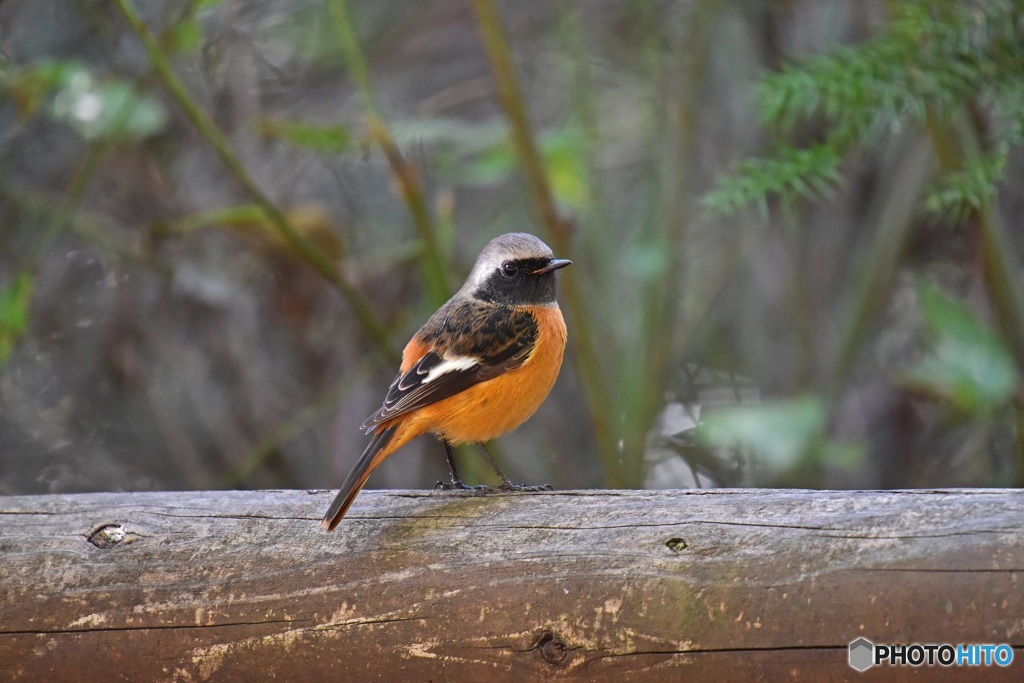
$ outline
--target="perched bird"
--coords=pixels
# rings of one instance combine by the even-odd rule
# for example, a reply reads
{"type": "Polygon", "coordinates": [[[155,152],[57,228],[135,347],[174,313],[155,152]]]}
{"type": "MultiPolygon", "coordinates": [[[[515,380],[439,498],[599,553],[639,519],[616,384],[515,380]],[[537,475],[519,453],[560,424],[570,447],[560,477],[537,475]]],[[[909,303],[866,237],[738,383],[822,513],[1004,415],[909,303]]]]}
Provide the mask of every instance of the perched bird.
{"type": "Polygon", "coordinates": [[[329,531],[337,526],[377,465],[407,442],[424,433],[434,434],[445,446],[453,488],[468,488],[459,477],[451,449],[452,445],[478,443],[507,490],[549,490],[548,486],[522,486],[511,483],[481,443],[513,430],[532,415],[550,392],[561,366],[568,333],[555,297],[555,270],[571,265],[571,261],[554,257],[550,248],[534,235],[510,232],[493,239],[482,251],[462,288],[429,319],[405,346],[400,371],[388,389],[383,405],[361,425],[372,438],[323,518],[322,526],[329,531]]]}

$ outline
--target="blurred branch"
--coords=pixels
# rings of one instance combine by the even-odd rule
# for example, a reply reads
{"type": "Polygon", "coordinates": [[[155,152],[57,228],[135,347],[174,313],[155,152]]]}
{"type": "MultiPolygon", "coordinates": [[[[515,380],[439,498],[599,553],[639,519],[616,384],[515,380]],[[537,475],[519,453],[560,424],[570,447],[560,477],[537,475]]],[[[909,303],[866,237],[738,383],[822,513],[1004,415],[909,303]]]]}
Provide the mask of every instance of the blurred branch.
{"type": "Polygon", "coordinates": [[[619,249],[607,244],[607,236],[615,232],[614,210],[600,161],[603,133],[596,103],[595,82],[591,73],[592,61],[589,56],[587,28],[595,18],[593,13],[584,11],[581,0],[561,0],[559,4],[563,15],[560,24],[560,33],[563,37],[564,49],[568,55],[571,69],[572,88],[569,100],[572,107],[570,117],[577,122],[583,132],[584,156],[589,199],[577,220],[588,228],[579,232],[574,257],[586,259],[588,273],[604,273],[612,269],[619,249]]]}
{"type": "Polygon", "coordinates": [[[365,101],[365,105],[371,117],[382,118],[381,110],[372,85],[366,60],[350,17],[347,0],[330,0],[328,5],[348,68],[365,101]]]}
{"type": "MultiPolygon", "coordinates": [[[[989,194],[979,203],[976,213],[980,229],[984,264],[984,277],[1001,330],[1013,351],[1018,371],[1018,382],[1024,365],[1024,282],[1021,277],[1021,266],[1016,257],[1012,242],[1000,215],[994,194],[989,194]]],[[[980,135],[974,123],[963,113],[953,119],[952,130],[947,130],[934,116],[928,119],[928,130],[941,167],[946,171],[953,171],[980,158],[984,153],[980,135]]],[[[1013,402],[1016,423],[1017,469],[1017,486],[1024,486],[1024,403],[1019,394],[1013,402]]]]}
{"type": "Polygon", "coordinates": [[[555,203],[543,161],[526,110],[524,100],[512,62],[511,51],[503,32],[497,10],[492,0],[471,0],[471,4],[477,16],[483,40],[495,77],[499,100],[509,119],[513,143],[522,164],[528,185],[541,221],[549,230],[557,251],[563,254],[569,253],[572,227],[570,221],[561,216],[555,203]]]}
{"type": "Polygon", "coordinates": [[[348,66],[363,96],[368,112],[368,130],[371,138],[381,147],[390,166],[402,200],[408,207],[422,243],[425,257],[422,261],[423,276],[431,304],[436,308],[449,298],[452,291],[448,281],[449,265],[442,255],[432,218],[426,204],[422,181],[418,169],[405,158],[392,136],[374,92],[365,57],[349,15],[347,0],[331,0],[329,5],[348,66]]]}
{"type": "MultiPolygon", "coordinates": [[[[538,149],[512,62],[510,49],[501,27],[497,10],[492,0],[470,0],[477,17],[483,42],[493,69],[499,99],[509,120],[512,140],[524,170],[535,208],[553,243],[558,256],[568,256],[571,252],[571,223],[561,216],[555,204],[542,158],[538,149]]],[[[614,407],[607,388],[603,369],[607,362],[598,352],[591,336],[597,332],[591,321],[579,277],[570,270],[562,280],[565,292],[564,298],[574,331],[569,337],[575,351],[577,371],[594,424],[596,440],[601,456],[607,486],[625,486],[630,478],[622,460],[611,423],[614,407]]]]}
{"type": "Polygon", "coordinates": [[[406,159],[394,141],[388,128],[383,119],[371,117],[368,123],[371,137],[379,144],[387,159],[400,189],[401,197],[409,208],[423,245],[424,257],[421,261],[423,270],[423,275],[430,301],[436,307],[440,307],[453,293],[448,280],[451,265],[444,259],[440,250],[435,227],[426,203],[423,187],[418,169],[406,159]]]}
{"type": "MultiPolygon", "coordinates": [[[[982,203],[979,213],[985,252],[984,256],[986,281],[1001,322],[1001,327],[1014,351],[1017,366],[1018,384],[1024,367],[1024,288],[1021,283],[1021,267],[1015,256],[1015,252],[994,200],[990,199],[982,203]]],[[[1017,468],[1015,486],[1024,487],[1024,400],[1018,392],[1013,403],[1016,425],[1017,468]]],[[[977,144],[976,134],[971,128],[964,132],[965,142],[977,144]]]]}
{"type": "Polygon", "coordinates": [[[652,157],[662,159],[656,167],[656,190],[660,196],[651,223],[648,250],[666,255],[654,272],[642,278],[641,319],[635,346],[640,350],[636,370],[623,377],[627,390],[619,393],[628,397],[626,404],[627,417],[623,438],[623,457],[636,486],[642,486],[644,474],[644,455],[651,426],[664,405],[664,391],[672,364],[677,357],[678,327],[683,269],[679,263],[672,263],[668,255],[685,253],[690,211],[691,181],[697,135],[701,88],[707,65],[707,29],[718,2],[699,0],[689,11],[688,21],[678,34],[671,36],[673,58],[655,83],[664,83],[663,98],[653,98],[660,120],[653,142],[652,157]]]}
{"type": "Polygon", "coordinates": [[[896,160],[895,166],[887,172],[878,186],[889,188],[889,192],[879,203],[876,214],[865,222],[873,226],[874,238],[858,270],[859,279],[853,291],[841,334],[832,372],[830,391],[834,395],[838,392],[854,363],[861,339],[874,321],[876,312],[881,308],[894,280],[900,257],[910,234],[915,210],[931,176],[934,162],[932,148],[921,135],[908,134],[902,137],[893,156],[896,160]]]}
{"type": "MultiPolygon", "coordinates": [[[[1018,360],[1018,366],[1024,365],[1024,281],[1021,277],[1021,267],[993,196],[988,198],[979,205],[978,214],[984,248],[985,274],[993,301],[1002,321],[1003,330],[1018,360]]],[[[959,117],[954,124],[954,132],[962,147],[966,163],[982,155],[979,135],[973,124],[964,117],[959,117]]]]}
{"type": "Polygon", "coordinates": [[[192,98],[174,72],[166,56],[129,0],[115,0],[119,10],[133,31],[142,42],[160,80],[204,139],[209,143],[235,179],[260,208],[289,245],[323,277],[338,289],[352,308],[354,314],[376,344],[377,351],[396,363],[399,356],[393,346],[387,329],[356,287],[341,274],[333,262],[310,242],[297,232],[283,212],[255,182],[231,148],[227,138],[192,98]]]}

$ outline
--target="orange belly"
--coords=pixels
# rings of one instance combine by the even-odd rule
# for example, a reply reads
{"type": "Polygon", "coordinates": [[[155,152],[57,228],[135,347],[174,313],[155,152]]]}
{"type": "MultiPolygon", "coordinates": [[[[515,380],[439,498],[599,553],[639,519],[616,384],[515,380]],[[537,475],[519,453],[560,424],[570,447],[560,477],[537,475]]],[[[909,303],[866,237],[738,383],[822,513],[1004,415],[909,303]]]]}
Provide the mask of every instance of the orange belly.
{"type": "Polygon", "coordinates": [[[524,364],[493,379],[473,386],[458,394],[418,410],[410,421],[415,421],[415,433],[431,432],[454,444],[487,441],[518,427],[534,413],[549,393],[555,382],[562,362],[567,335],[564,322],[558,307],[536,307],[531,312],[537,317],[541,332],[535,349],[524,364]]]}

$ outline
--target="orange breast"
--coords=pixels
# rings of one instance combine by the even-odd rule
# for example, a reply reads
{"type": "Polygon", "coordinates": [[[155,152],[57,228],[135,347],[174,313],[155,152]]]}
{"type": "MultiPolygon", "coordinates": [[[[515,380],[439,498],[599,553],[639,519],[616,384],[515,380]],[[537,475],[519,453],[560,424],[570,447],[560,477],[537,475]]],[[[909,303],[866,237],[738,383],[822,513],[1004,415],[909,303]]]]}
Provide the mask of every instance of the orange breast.
{"type": "Polygon", "coordinates": [[[489,440],[516,428],[533,414],[548,395],[556,380],[563,358],[567,335],[563,318],[558,307],[530,307],[529,311],[537,317],[540,331],[536,348],[524,364],[493,379],[473,386],[463,392],[417,411],[411,418],[417,422],[422,432],[432,432],[454,444],[489,440]]]}

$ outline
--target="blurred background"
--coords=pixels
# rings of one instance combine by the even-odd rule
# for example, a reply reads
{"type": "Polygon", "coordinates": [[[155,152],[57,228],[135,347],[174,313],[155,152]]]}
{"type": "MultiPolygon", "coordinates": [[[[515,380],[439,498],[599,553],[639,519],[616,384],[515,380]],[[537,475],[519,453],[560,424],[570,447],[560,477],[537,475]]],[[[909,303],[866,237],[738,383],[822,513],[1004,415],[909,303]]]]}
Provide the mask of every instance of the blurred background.
{"type": "MultiPolygon", "coordinates": [[[[120,490],[338,486],[366,443],[357,426],[383,399],[403,343],[461,283],[482,245],[504,231],[534,232],[576,265],[559,273],[559,296],[571,335],[567,360],[553,393],[532,420],[495,446],[512,479],[562,488],[772,486],[824,488],[1019,486],[1024,480],[1024,272],[1024,0],[960,2],[808,0],[572,1],[125,0],[71,3],[7,0],[0,5],[0,494],[120,490]]],[[[441,446],[423,437],[390,459],[371,479],[370,487],[424,487],[448,476],[441,446]]],[[[476,452],[464,451],[467,480],[494,481],[476,452]]]]}

